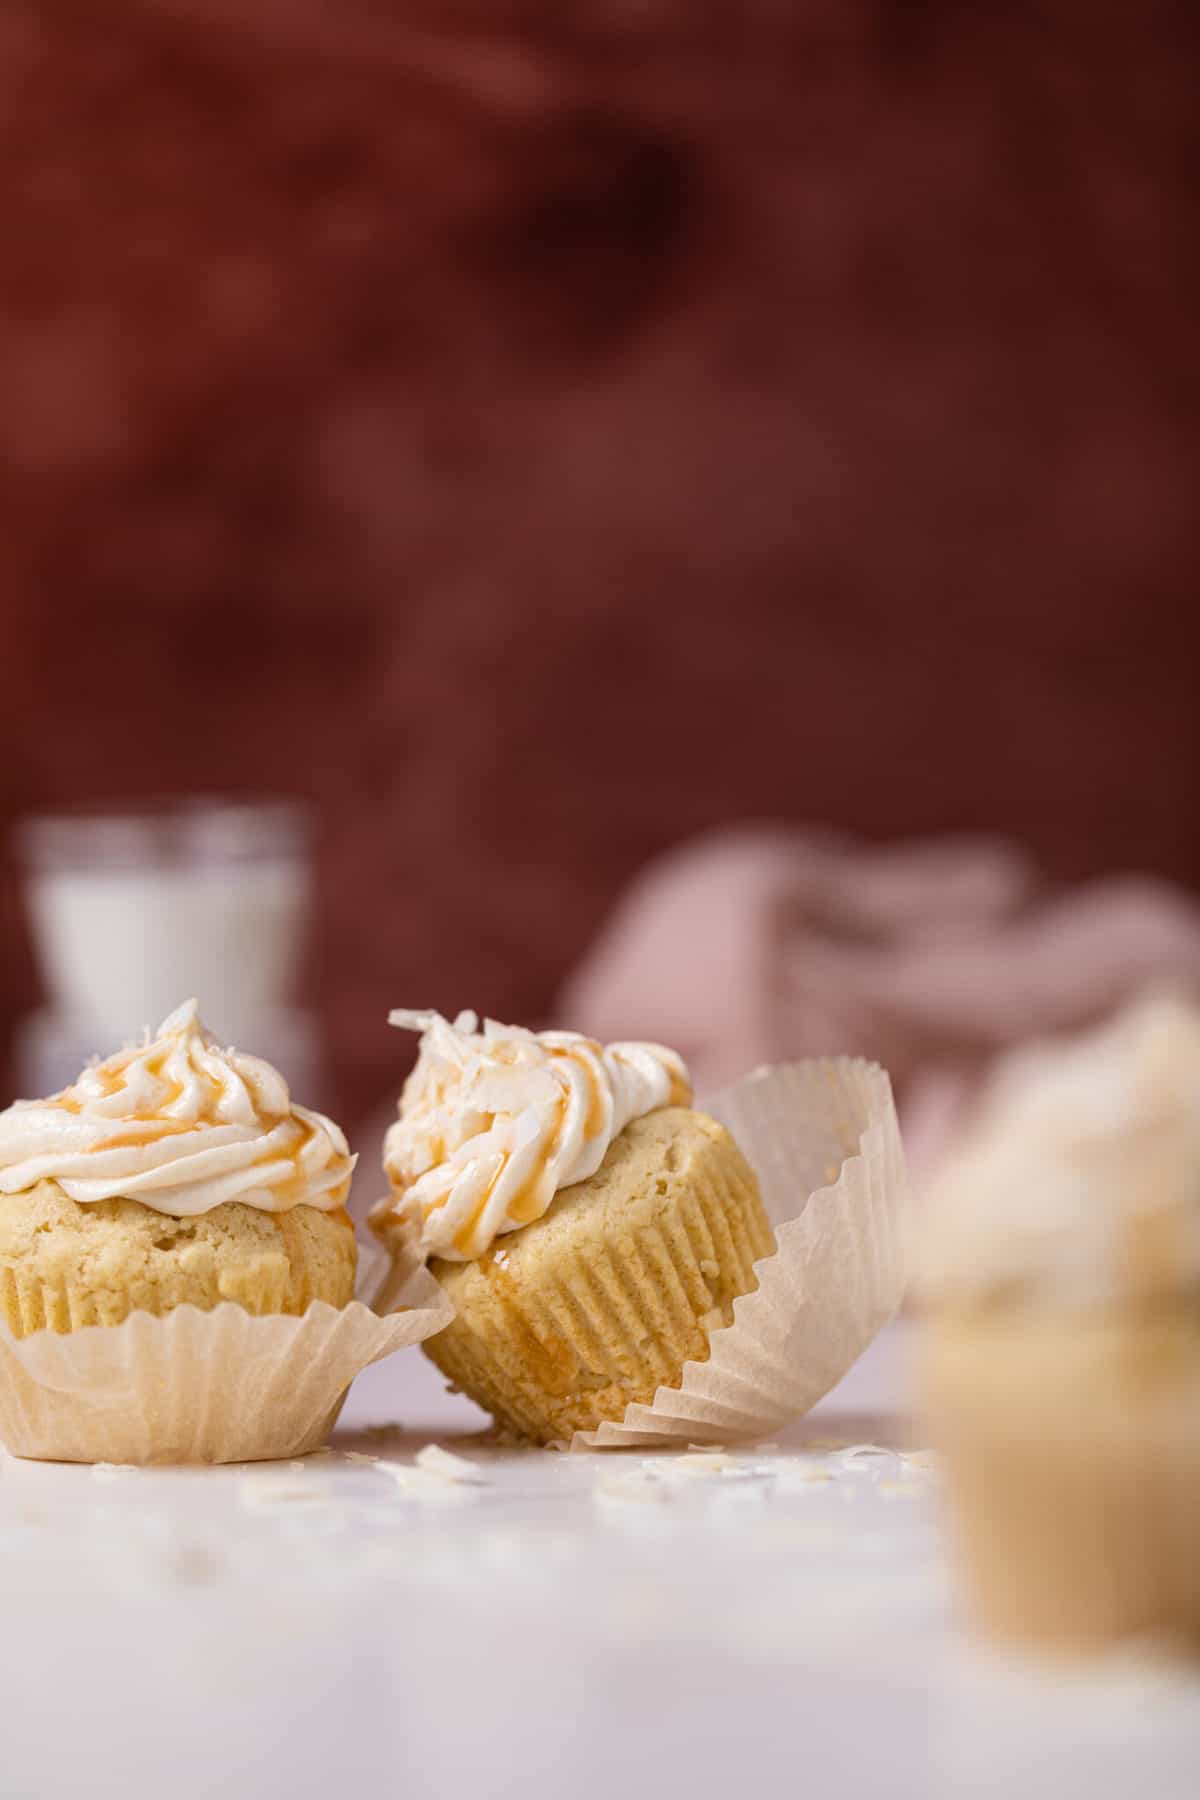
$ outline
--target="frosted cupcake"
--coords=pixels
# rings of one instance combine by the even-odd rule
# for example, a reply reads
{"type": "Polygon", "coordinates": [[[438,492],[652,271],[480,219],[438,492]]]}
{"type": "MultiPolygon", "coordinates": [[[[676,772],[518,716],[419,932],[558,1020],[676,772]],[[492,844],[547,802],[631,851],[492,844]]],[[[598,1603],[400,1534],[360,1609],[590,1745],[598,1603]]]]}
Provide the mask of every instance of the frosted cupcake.
{"type": "Polygon", "coordinates": [[[353,1296],[356,1266],[355,1234],[345,1208],[354,1162],[340,1129],[324,1116],[293,1103],[280,1073],[259,1058],[217,1047],[192,1000],[171,1015],[151,1040],[86,1068],[73,1086],[43,1101],[17,1101],[0,1115],[0,1316],[17,1339],[42,1330],[66,1334],[88,1326],[118,1326],[134,1311],[162,1316],[186,1304],[206,1312],[229,1300],[253,1315],[301,1315],[315,1300],[344,1308],[353,1296]]]}
{"type": "Polygon", "coordinates": [[[1092,1037],[1019,1055],[1002,1067],[933,1195],[922,1285],[933,1310],[921,1369],[931,1428],[944,1450],[960,1546],[974,1606],[983,1625],[1000,1636],[1063,1649],[1096,1645],[1134,1634],[1161,1633],[1200,1650],[1200,1012],[1180,1002],[1144,1002],[1092,1037]]]}
{"type": "Polygon", "coordinates": [[[686,1362],[707,1359],[711,1332],[732,1322],[734,1300],[757,1287],[754,1262],[775,1245],[752,1170],[724,1127],[692,1108],[687,1068],[672,1050],[648,1043],[603,1046],[574,1032],[534,1033],[461,1014],[452,1024],[435,1013],[395,1012],[390,1022],[422,1033],[420,1052],[384,1147],[391,1192],[370,1220],[399,1263],[423,1256],[457,1310],[454,1322],[423,1346],[437,1366],[502,1425],[541,1443],[622,1418],[630,1401],[650,1402],[659,1386],[678,1386],[686,1362]]]}

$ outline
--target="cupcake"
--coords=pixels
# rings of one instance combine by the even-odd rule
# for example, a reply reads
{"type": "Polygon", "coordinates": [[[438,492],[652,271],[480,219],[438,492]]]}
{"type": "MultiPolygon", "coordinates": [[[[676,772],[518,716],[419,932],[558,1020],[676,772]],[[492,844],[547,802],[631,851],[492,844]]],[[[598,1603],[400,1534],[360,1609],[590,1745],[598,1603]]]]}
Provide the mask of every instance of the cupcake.
{"type": "Polygon", "coordinates": [[[117,1327],[135,1311],[163,1317],[185,1304],[206,1312],[229,1300],[251,1315],[301,1315],[316,1300],[341,1309],[353,1297],[357,1257],[354,1231],[345,1206],[354,1162],[340,1129],[328,1118],[292,1103],[284,1078],[261,1059],[216,1046],[192,1000],[171,1014],[151,1040],[87,1067],[73,1086],[43,1101],[18,1101],[0,1115],[0,1316],[15,1339],[46,1330],[64,1335],[88,1326],[117,1327]]]}
{"type": "Polygon", "coordinates": [[[1086,1039],[1021,1053],[1001,1066],[932,1194],[921,1282],[930,1311],[920,1372],[932,1435],[943,1451],[959,1548],[975,1614],[993,1635],[1051,1649],[1097,1647],[1132,1635],[1161,1634],[1200,1651],[1200,1011],[1181,1002],[1152,999],[1086,1039]]]}
{"type": "Polygon", "coordinates": [[[461,1014],[452,1024],[435,1013],[395,1012],[390,1022],[422,1033],[420,1051],[386,1140],[384,1163],[391,1191],[370,1220],[398,1262],[423,1257],[455,1307],[455,1321],[423,1346],[442,1372],[505,1427],[539,1443],[561,1440],[623,1417],[630,1402],[651,1403],[657,1389],[679,1387],[686,1363],[706,1361],[712,1332],[732,1323],[734,1301],[758,1287],[754,1261],[771,1254],[775,1244],[752,1169],[723,1125],[694,1109],[683,1061],[670,1049],[647,1043],[600,1044],[573,1032],[534,1033],[461,1014]]]}

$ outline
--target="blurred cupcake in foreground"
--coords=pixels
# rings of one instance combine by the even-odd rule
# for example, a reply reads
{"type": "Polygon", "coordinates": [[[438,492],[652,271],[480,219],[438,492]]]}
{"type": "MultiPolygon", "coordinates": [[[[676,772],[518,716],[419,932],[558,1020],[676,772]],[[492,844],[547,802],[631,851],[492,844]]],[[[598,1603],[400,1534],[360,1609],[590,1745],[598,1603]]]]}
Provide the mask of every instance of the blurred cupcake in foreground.
{"type": "Polygon", "coordinates": [[[974,1607],[982,1624],[996,1635],[1053,1648],[1086,1648],[1137,1634],[1162,1634],[1200,1652],[1200,1011],[1180,1001],[1142,1002],[1094,1036],[1023,1052],[1002,1064],[932,1195],[921,1287],[932,1312],[922,1359],[922,1383],[932,1432],[945,1453],[954,1521],[974,1607]]]}
{"type": "Polygon", "coordinates": [[[509,1429],[543,1443],[623,1417],[630,1402],[650,1403],[658,1387],[678,1387],[685,1363],[708,1358],[710,1333],[732,1322],[734,1300],[758,1287],[753,1263],[773,1251],[774,1239],[751,1168],[723,1125],[692,1108],[687,1070],[674,1051],[648,1043],[599,1044],[573,1032],[534,1033],[461,1014],[452,1024],[435,1013],[395,1012],[390,1022],[422,1033],[420,1052],[384,1148],[391,1193],[370,1221],[397,1259],[429,1257],[429,1267],[457,1309],[454,1322],[424,1346],[446,1376],[509,1429]]]}
{"type": "Polygon", "coordinates": [[[282,1076],[260,1059],[216,1046],[191,1000],[167,1018],[153,1039],[86,1068],[73,1087],[42,1101],[18,1101],[0,1115],[0,1314],[16,1338],[45,1329],[64,1334],[91,1325],[116,1326],[135,1310],[161,1316],[184,1304],[208,1311],[228,1299],[252,1314],[302,1314],[315,1299],[342,1308],[353,1296],[357,1256],[353,1228],[345,1208],[354,1162],[340,1129],[326,1117],[294,1104],[282,1076]]]}

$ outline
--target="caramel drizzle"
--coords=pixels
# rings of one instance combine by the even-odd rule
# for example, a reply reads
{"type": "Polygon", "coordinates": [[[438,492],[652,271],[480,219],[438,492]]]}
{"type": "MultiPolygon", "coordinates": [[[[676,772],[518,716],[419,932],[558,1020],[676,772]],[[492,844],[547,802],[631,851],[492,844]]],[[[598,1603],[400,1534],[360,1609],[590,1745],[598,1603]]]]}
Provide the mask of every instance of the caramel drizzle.
{"type": "MultiPolygon", "coordinates": [[[[549,1047],[549,1057],[574,1063],[583,1073],[586,1097],[583,1135],[585,1142],[591,1142],[604,1133],[612,1118],[608,1086],[596,1073],[605,1065],[602,1045],[586,1038],[571,1045],[549,1047]]],[[[545,1189],[548,1172],[559,1152],[565,1127],[571,1084],[564,1070],[559,1077],[558,1113],[555,1128],[539,1164],[506,1205],[506,1215],[514,1226],[527,1225],[542,1216],[547,1208],[545,1189]]],[[[461,1255],[470,1257],[478,1228],[511,1162],[511,1152],[505,1152],[469,1215],[452,1237],[453,1248],[461,1255]]],[[[689,1105],[693,1095],[688,1079],[664,1063],[670,1082],[667,1106],[689,1105]]],[[[426,1224],[448,1204],[454,1183],[422,1206],[422,1217],[426,1224]]],[[[446,1143],[438,1136],[429,1138],[429,1170],[446,1161],[446,1143]]],[[[445,1081],[439,1080],[433,1089],[434,1110],[445,1100],[445,1081]]],[[[485,1135],[495,1125],[495,1115],[485,1114],[477,1136],[485,1135]]],[[[392,1177],[397,1199],[415,1183],[392,1177]]],[[[496,1051],[498,1060],[513,1060],[496,1051]]]]}
{"type": "MultiPolygon", "coordinates": [[[[533,1171],[506,1206],[506,1213],[516,1226],[529,1224],[543,1215],[548,1204],[543,1197],[547,1172],[559,1150],[566,1120],[570,1084],[564,1079],[561,1084],[555,1128],[539,1167],[533,1171]]],[[[584,1123],[584,1138],[590,1142],[604,1130],[607,1121],[606,1094],[595,1075],[591,1063],[573,1047],[552,1049],[551,1056],[572,1061],[585,1072],[588,1094],[588,1107],[584,1123]]],[[[511,1162],[511,1153],[505,1153],[499,1166],[467,1219],[453,1237],[453,1247],[462,1255],[469,1255],[475,1234],[498,1185],[511,1162]]],[[[426,1220],[450,1197],[447,1192],[425,1210],[426,1220]]],[[[598,1058],[602,1056],[600,1046],[586,1039],[579,1048],[592,1050],[598,1058]]],[[[495,1117],[489,1117],[489,1129],[495,1117]]]]}
{"type": "MultiPolygon", "coordinates": [[[[201,1120],[175,1121],[159,1118],[162,1111],[178,1103],[184,1092],[184,1083],[176,1078],[167,1078],[164,1066],[167,1054],[165,1050],[146,1062],[146,1071],[150,1078],[165,1087],[165,1093],[159,1093],[143,1107],[135,1107],[122,1116],[129,1120],[158,1119],[165,1130],[190,1129],[201,1120]]],[[[109,1099],[128,1089],[129,1083],[127,1071],[132,1058],[127,1057],[117,1065],[99,1064],[91,1072],[100,1089],[100,1099],[109,1099]]],[[[68,1090],[64,1090],[48,1103],[60,1109],[77,1116],[83,1113],[84,1105],[68,1090]]],[[[211,1100],[216,1090],[212,1078],[197,1071],[199,1078],[204,1081],[211,1100]]]]}
{"type": "MultiPolygon", "coordinates": [[[[168,1052],[165,1048],[144,1064],[150,1077],[167,1088],[143,1108],[135,1108],[123,1116],[126,1123],[155,1121],[159,1136],[180,1136],[215,1122],[215,1102],[219,1095],[219,1086],[206,1071],[194,1071],[204,1085],[209,1105],[196,1119],[180,1120],[161,1117],[161,1110],[177,1103],[183,1095],[185,1084],[177,1078],[168,1078],[164,1067],[168,1052]]],[[[293,1115],[261,1116],[258,1122],[269,1131],[289,1116],[299,1135],[289,1150],[297,1165],[294,1172],[266,1186],[282,1209],[302,1202],[311,1182],[300,1165],[301,1155],[318,1134],[314,1125],[293,1115]]],[[[129,1087],[127,1070],[136,1053],[114,1066],[101,1064],[93,1070],[104,1099],[110,1098],[129,1087]]],[[[148,1139],[137,1131],[116,1132],[105,1137],[102,1150],[142,1147],[148,1139]]],[[[77,1117],[84,1112],[84,1105],[65,1089],[48,1103],[77,1117]]],[[[348,1179],[329,1191],[329,1199],[336,1199],[343,1211],[350,1184],[348,1179]]],[[[265,1153],[262,1160],[275,1160],[280,1153],[278,1149],[265,1153]]]]}
{"type": "Polygon", "coordinates": [[[691,1105],[693,1097],[693,1092],[690,1081],[671,1070],[670,1078],[671,1083],[668,1101],[668,1105],[672,1107],[687,1107],[691,1105]]]}

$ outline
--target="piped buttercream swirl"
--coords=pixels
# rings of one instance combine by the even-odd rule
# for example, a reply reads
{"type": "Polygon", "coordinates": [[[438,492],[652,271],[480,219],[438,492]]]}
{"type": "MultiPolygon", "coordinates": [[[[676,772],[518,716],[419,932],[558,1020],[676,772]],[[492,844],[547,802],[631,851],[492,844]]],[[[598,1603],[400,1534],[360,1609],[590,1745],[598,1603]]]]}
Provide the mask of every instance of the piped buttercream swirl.
{"type": "Polygon", "coordinates": [[[463,1262],[484,1255],[496,1238],[544,1216],[557,1192],[597,1172],[615,1136],[632,1120],[665,1106],[691,1102],[690,1080],[683,1059],[665,1046],[637,1041],[602,1045],[578,1033],[559,1031],[536,1033],[487,1020],[480,1028],[475,1013],[463,1012],[452,1023],[434,1012],[400,1011],[392,1012],[389,1023],[422,1033],[418,1060],[404,1087],[398,1117],[385,1138],[384,1164],[393,1192],[371,1215],[376,1228],[402,1224],[425,1253],[463,1262]]]}
{"type": "Polygon", "coordinates": [[[234,1200],[276,1214],[301,1204],[332,1211],[345,1204],[355,1160],[338,1125],[323,1115],[292,1103],[283,1075],[262,1059],[218,1046],[201,1021],[193,999],[174,1011],[147,1041],[86,1067],[74,1085],[45,1100],[16,1102],[0,1114],[0,1193],[18,1193],[43,1180],[54,1180],[72,1200],[85,1204],[125,1197],[174,1217],[192,1217],[234,1200]]]}

